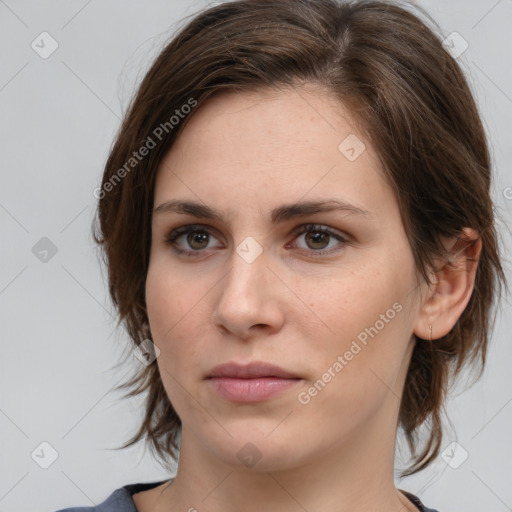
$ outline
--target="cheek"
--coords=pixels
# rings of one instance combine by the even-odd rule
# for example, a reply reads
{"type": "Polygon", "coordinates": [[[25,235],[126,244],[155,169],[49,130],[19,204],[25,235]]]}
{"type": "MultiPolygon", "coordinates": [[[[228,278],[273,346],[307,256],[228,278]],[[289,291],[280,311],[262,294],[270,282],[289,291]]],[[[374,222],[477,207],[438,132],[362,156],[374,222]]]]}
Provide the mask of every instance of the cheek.
{"type": "Polygon", "coordinates": [[[301,320],[301,329],[310,340],[315,340],[315,350],[320,364],[316,365],[318,372],[328,371],[341,355],[346,361],[343,371],[344,378],[364,382],[361,378],[362,373],[372,381],[376,378],[370,370],[387,382],[392,380],[399,368],[409,339],[408,331],[409,325],[406,300],[408,296],[410,285],[406,261],[397,271],[397,264],[383,257],[374,263],[346,273],[336,279],[331,279],[311,288],[311,281],[305,281],[301,293],[309,298],[307,302],[311,312],[301,320]]]}
{"type": "Polygon", "coordinates": [[[191,370],[190,362],[198,360],[198,347],[192,342],[196,329],[192,324],[193,318],[196,318],[194,305],[198,302],[194,298],[194,289],[190,290],[185,293],[178,292],[187,288],[175,278],[176,274],[153,263],[149,268],[146,283],[146,301],[149,323],[153,341],[160,351],[157,361],[160,375],[166,394],[180,418],[185,417],[193,411],[187,412],[191,405],[190,397],[185,390],[188,386],[185,373],[191,370]]]}
{"type": "Polygon", "coordinates": [[[147,310],[153,336],[165,346],[168,338],[172,339],[173,332],[182,327],[183,321],[192,310],[200,298],[200,293],[187,281],[179,277],[179,273],[157,258],[149,265],[145,289],[147,310]]]}
{"type": "MultiPolygon", "coordinates": [[[[329,298],[316,298],[318,316],[325,320],[336,335],[320,336],[311,330],[304,334],[315,341],[313,357],[316,373],[300,398],[311,401],[303,408],[302,426],[309,425],[311,429],[320,422],[324,427],[326,442],[334,436],[347,435],[379,411],[387,400],[398,403],[397,378],[401,371],[408,340],[408,319],[403,297],[396,288],[396,281],[373,275],[368,275],[368,284],[363,286],[354,274],[354,281],[346,280],[330,289],[329,298]]],[[[303,328],[310,329],[309,322],[303,322],[303,328]]]]}
{"type": "Polygon", "coordinates": [[[318,329],[317,322],[322,321],[325,333],[330,333],[336,339],[345,340],[356,335],[379,320],[380,315],[392,307],[393,303],[401,298],[400,286],[397,277],[367,266],[351,271],[329,276],[329,279],[318,280],[313,284],[311,278],[304,279],[300,288],[296,290],[299,297],[308,297],[306,302],[310,313],[303,323],[304,328],[310,325],[318,329]]]}
{"type": "Polygon", "coordinates": [[[190,329],[190,315],[194,302],[188,293],[179,293],[183,288],[183,283],[179,283],[169,271],[162,271],[158,265],[154,264],[149,267],[146,283],[146,303],[150,328],[153,341],[158,347],[160,351],[158,362],[163,380],[167,379],[168,375],[163,370],[165,369],[174,376],[178,363],[181,357],[181,351],[191,346],[191,343],[184,343],[179,340],[186,341],[187,328],[190,329]]]}

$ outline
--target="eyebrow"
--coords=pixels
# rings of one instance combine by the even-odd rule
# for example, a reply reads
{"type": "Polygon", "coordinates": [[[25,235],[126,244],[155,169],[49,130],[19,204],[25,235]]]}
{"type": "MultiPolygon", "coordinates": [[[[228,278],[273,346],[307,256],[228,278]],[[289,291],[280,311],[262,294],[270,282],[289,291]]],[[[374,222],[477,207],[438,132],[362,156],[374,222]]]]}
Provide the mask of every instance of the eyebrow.
{"type": "MultiPolygon", "coordinates": [[[[271,220],[272,224],[277,224],[295,218],[323,212],[338,211],[343,211],[352,215],[358,215],[368,217],[373,217],[372,213],[359,207],[339,199],[329,199],[322,201],[305,201],[282,205],[272,210],[271,215],[271,220]]],[[[204,204],[199,203],[187,200],[170,200],[162,203],[152,211],[156,214],[167,213],[173,213],[184,214],[207,219],[216,220],[222,222],[223,218],[222,214],[217,210],[204,204]]]]}

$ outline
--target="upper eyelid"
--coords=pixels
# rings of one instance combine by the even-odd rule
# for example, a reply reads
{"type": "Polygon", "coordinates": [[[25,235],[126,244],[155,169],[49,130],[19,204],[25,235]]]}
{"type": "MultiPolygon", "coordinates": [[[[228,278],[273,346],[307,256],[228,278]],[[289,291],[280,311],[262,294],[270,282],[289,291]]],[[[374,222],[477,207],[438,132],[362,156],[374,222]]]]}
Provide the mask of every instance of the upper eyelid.
{"type": "Polygon", "coordinates": [[[178,237],[188,233],[192,231],[205,231],[210,234],[219,232],[219,230],[209,225],[197,224],[193,224],[181,225],[175,228],[166,231],[166,238],[171,238],[171,236],[177,235],[178,237]]]}
{"type": "Polygon", "coordinates": [[[313,231],[315,230],[328,232],[329,234],[341,236],[339,237],[347,239],[348,235],[343,234],[345,233],[337,229],[324,224],[318,223],[305,223],[292,230],[292,234],[299,233],[309,230],[313,231]]]}

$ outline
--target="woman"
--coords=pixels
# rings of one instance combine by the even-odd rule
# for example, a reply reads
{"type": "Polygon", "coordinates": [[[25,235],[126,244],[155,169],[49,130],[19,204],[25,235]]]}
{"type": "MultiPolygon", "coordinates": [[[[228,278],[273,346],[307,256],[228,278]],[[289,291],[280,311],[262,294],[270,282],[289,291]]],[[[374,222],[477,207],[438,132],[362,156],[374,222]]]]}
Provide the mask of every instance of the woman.
{"type": "Polygon", "coordinates": [[[169,481],[125,485],[92,511],[317,511],[430,511],[417,496],[395,487],[393,475],[397,427],[405,433],[414,460],[403,476],[426,468],[443,449],[441,411],[449,381],[466,365],[485,358],[493,303],[504,278],[497,243],[490,191],[490,162],[484,130],[463,73],[432,30],[418,16],[395,4],[372,1],[300,0],[240,0],[211,7],[192,19],[161,52],[142,82],[109,155],[101,188],[97,190],[100,230],[97,235],[108,267],[110,292],[144,367],[128,385],[132,395],[148,391],[146,414],[138,432],[126,447],[146,437],[164,463],[179,456],[177,476],[169,481]],[[417,436],[422,425],[428,434],[421,447],[417,436]]]}

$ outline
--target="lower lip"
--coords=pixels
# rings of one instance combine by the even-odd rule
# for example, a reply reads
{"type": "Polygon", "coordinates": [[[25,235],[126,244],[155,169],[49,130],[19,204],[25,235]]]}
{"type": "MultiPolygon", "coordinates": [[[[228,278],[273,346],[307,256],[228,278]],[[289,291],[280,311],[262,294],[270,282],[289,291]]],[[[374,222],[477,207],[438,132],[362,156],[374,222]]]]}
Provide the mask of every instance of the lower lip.
{"type": "Polygon", "coordinates": [[[209,379],[211,386],[223,397],[234,402],[247,403],[263,401],[272,397],[296,385],[302,379],[289,379],[272,377],[250,378],[238,378],[216,377],[209,379]]]}

